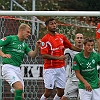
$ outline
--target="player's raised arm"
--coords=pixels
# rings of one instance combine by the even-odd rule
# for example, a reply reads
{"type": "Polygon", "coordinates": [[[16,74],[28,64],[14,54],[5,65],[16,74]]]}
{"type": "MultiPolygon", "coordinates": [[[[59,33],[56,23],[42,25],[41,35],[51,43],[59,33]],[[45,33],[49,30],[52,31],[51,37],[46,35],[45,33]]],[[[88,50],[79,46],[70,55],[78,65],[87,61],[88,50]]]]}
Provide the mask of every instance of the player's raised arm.
{"type": "Polygon", "coordinates": [[[35,58],[38,52],[40,47],[41,47],[41,40],[38,40],[36,43],[35,49],[30,51],[28,54],[30,57],[35,58]]]}

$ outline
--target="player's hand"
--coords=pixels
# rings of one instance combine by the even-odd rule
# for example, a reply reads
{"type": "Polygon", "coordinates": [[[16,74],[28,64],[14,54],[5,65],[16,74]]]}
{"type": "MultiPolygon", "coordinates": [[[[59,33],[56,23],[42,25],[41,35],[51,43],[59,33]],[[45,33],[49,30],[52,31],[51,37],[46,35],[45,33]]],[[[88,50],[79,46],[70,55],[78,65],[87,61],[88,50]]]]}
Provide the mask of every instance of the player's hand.
{"type": "Polygon", "coordinates": [[[92,89],[92,88],[88,82],[84,83],[84,85],[86,89],[86,91],[90,91],[91,93],[92,89]]]}
{"type": "Polygon", "coordinates": [[[42,42],[40,38],[36,43],[36,47],[41,47],[42,42]]]}
{"type": "Polygon", "coordinates": [[[99,80],[98,85],[100,88],[100,82],[99,80]]]}
{"type": "Polygon", "coordinates": [[[3,54],[2,57],[5,58],[11,58],[11,55],[9,54],[3,54]]]}
{"type": "Polygon", "coordinates": [[[66,58],[66,56],[64,55],[62,55],[57,59],[61,60],[65,60],[66,58]]]}

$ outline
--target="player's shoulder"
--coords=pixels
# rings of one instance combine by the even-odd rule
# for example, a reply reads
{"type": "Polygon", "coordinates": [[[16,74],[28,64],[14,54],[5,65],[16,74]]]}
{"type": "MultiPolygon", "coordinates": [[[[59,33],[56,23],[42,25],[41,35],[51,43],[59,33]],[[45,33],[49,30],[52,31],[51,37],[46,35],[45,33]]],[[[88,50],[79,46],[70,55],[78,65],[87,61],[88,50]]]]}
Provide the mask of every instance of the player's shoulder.
{"type": "Polygon", "coordinates": [[[79,53],[79,52],[72,50],[68,48],[64,50],[64,54],[69,53],[73,55],[74,53],[74,55],[78,53],[79,53]]]}
{"type": "Polygon", "coordinates": [[[14,40],[13,35],[9,35],[7,36],[2,38],[1,41],[10,43],[11,41],[12,43],[13,38],[14,40]]]}
{"type": "Polygon", "coordinates": [[[56,35],[60,37],[65,37],[64,34],[58,33],[56,31],[56,35]]]}
{"type": "Polygon", "coordinates": [[[78,52],[76,55],[75,53],[75,57],[79,58],[82,57],[83,53],[83,51],[80,51],[82,52],[78,52]]]}
{"type": "Polygon", "coordinates": [[[100,56],[98,52],[92,52],[92,56],[100,56]]]}
{"type": "Polygon", "coordinates": [[[73,51],[68,48],[64,50],[64,54],[69,53],[71,53],[73,51]]]}
{"type": "Polygon", "coordinates": [[[8,38],[14,38],[18,35],[8,35],[10,36],[5,36],[8,38]]]}
{"type": "Polygon", "coordinates": [[[43,36],[41,40],[47,40],[49,38],[49,34],[48,33],[44,36],[43,36]]]}
{"type": "Polygon", "coordinates": [[[14,38],[13,35],[9,35],[5,37],[4,36],[5,40],[7,39],[8,40],[12,40],[14,38]]]}

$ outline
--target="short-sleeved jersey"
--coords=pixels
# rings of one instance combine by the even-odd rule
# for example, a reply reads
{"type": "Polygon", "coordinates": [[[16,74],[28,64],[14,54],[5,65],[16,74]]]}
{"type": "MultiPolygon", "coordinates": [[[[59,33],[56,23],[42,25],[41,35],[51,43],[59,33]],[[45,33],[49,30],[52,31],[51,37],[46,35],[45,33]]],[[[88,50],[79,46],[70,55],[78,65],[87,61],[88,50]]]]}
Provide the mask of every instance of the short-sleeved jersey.
{"type": "Polygon", "coordinates": [[[100,23],[98,23],[96,30],[96,39],[99,39],[100,37],[100,23]]]}
{"type": "MultiPolygon", "coordinates": [[[[64,49],[66,48],[70,48],[72,45],[63,34],[61,34],[57,33],[53,36],[48,33],[48,34],[45,35],[42,39],[42,40],[41,54],[48,54],[54,56],[58,56],[58,57],[62,55],[64,55],[64,49]]],[[[60,68],[64,66],[65,65],[65,61],[61,60],[52,60],[44,59],[44,69],[53,68],[60,68]]]]}
{"type": "MultiPolygon", "coordinates": [[[[98,75],[97,65],[99,64],[100,66],[100,55],[98,53],[94,52],[91,53],[89,58],[85,58],[83,54],[83,51],[75,55],[73,62],[73,70],[80,70],[80,74],[82,75],[85,80],[87,80],[87,82],[91,85],[92,89],[94,89],[98,88],[98,84],[99,80],[98,75]]],[[[84,85],[80,80],[78,86],[80,87],[78,88],[85,89],[84,85]]]]}
{"type": "Polygon", "coordinates": [[[1,39],[0,42],[0,47],[2,47],[2,51],[6,54],[10,54],[11,56],[11,58],[3,58],[2,61],[3,59],[2,63],[5,64],[10,64],[16,66],[20,66],[23,60],[24,56],[24,54],[29,54],[27,53],[31,50],[28,46],[23,40],[23,42],[19,41],[19,39],[17,35],[11,35],[13,36],[8,36],[1,39]]]}
{"type": "Polygon", "coordinates": [[[64,53],[67,58],[66,61],[66,67],[69,67],[69,70],[65,72],[69,73],[68,74],[68,77],[71,78],[72,81],[79,81],[76,76],[75,73],[74,69],[73,71],[72,69],[74,56],[78,53],[79,53],[79,52],[71,50],[68,48],[69,49],[65,49],[64,53]]]}

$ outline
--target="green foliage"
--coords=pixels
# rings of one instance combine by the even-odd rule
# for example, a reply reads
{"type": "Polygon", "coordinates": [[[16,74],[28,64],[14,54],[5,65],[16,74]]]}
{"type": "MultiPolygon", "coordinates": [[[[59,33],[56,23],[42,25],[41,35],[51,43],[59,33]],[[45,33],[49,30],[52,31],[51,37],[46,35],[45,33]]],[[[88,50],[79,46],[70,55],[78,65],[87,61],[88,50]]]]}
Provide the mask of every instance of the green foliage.
{"type": "MultiPolygon", "coordinates": [[[[100,0],[35,0],[36,4],[35,5],[35,9],[38,11],[59,11],[57,10],[62,11],[72,11],[70,10],[76,11],[74,10],[79,11],[100,11],[100,0]]],[[[26,10],[31,11],[32,9],[32,0],[16,0],[19,4],[23,6],[26,10]]],[[[11,0],[0,0],[0,10],[10,10],[10,4],[11,0]]],[[[13,4],[13,10],[17,10],[18,11],[23,10],[14,3],[13,4]]]]}

